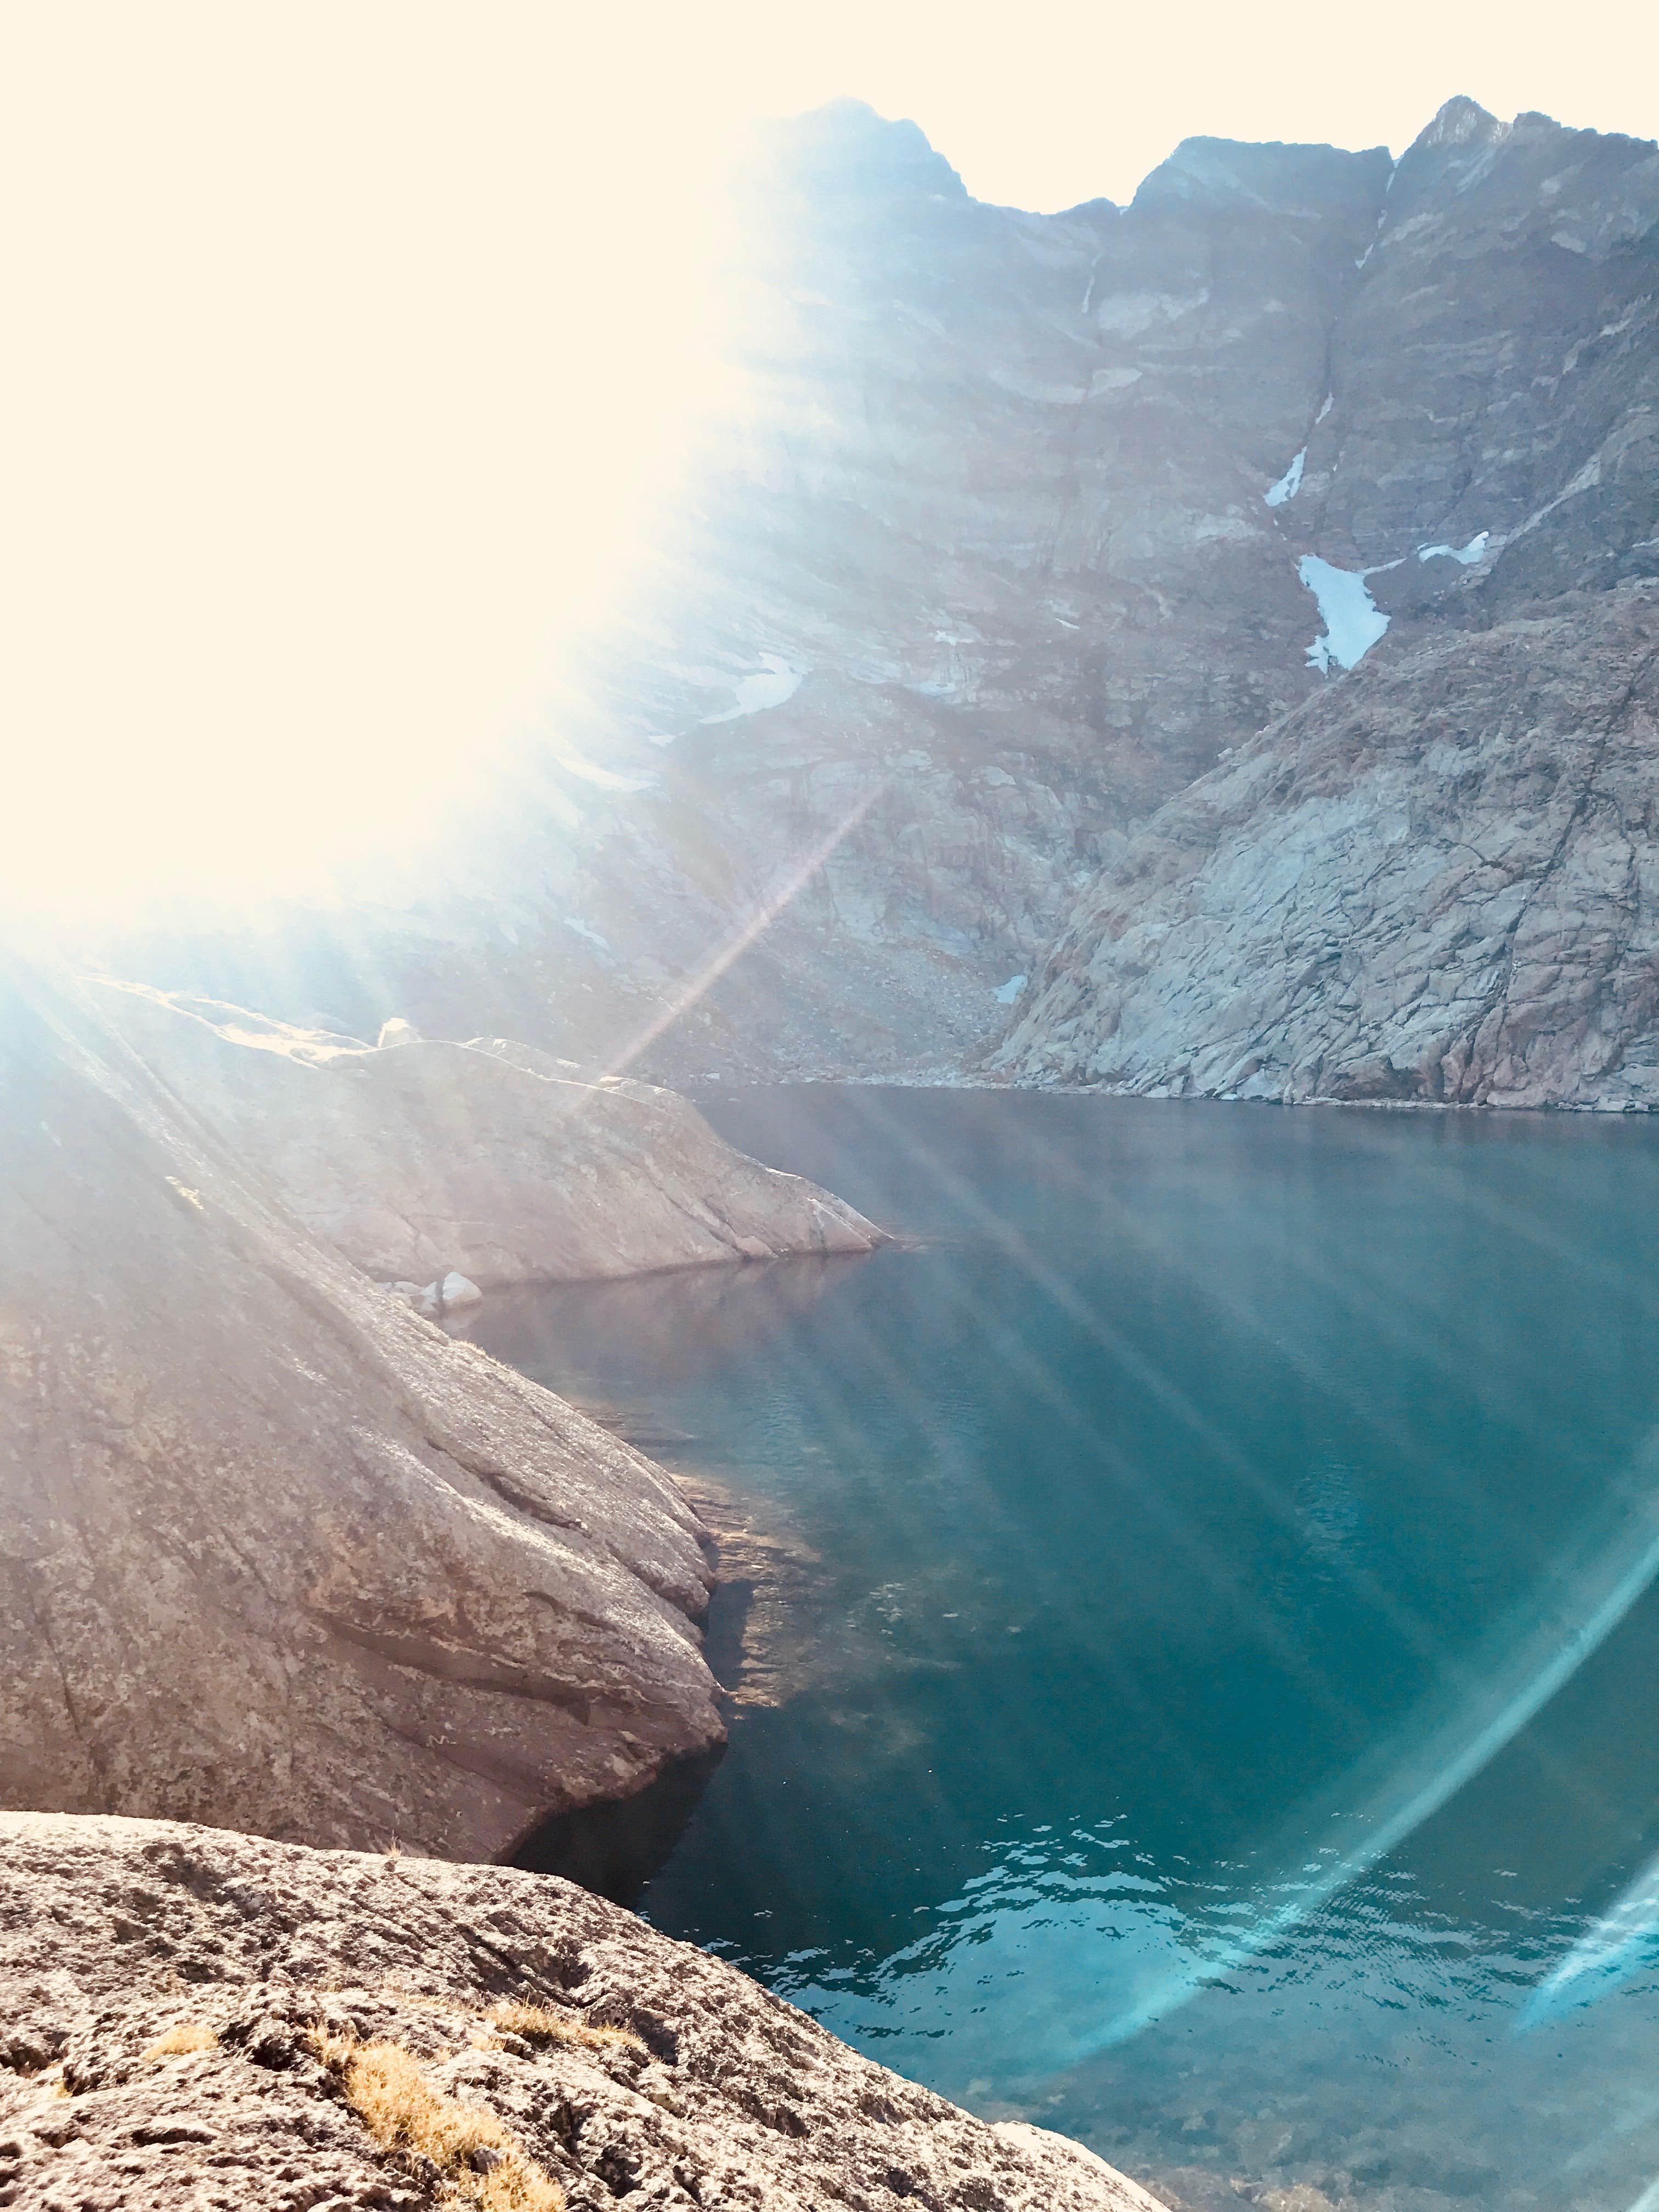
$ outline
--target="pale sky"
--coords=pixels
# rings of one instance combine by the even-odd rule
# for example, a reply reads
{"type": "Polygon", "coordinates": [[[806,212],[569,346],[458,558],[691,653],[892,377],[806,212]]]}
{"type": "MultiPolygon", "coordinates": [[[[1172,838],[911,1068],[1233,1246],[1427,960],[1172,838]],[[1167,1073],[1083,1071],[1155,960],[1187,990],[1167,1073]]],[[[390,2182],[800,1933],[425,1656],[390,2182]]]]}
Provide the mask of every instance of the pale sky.
{"type": "Polygon", "coordinates": [[[1536,106],[1572,123],[1659,133],[1659,5],[1395,2],[1388,7],[964,4],[854,0],[810,9],[772,0],[619,7],[423,0],[59,0],[10,12],[0,56],[0,270],[9,311],[0,503],[0,882],[93,897],[134,880],[278,881],[369,833],[404,838],[490,774],[490,750],[536,726],[558,639],[595,595],[627,590],[629,537],[649,524],[642,498],[711,384],[719,336],[698,317],[710,171],[744,121],[850,94],[919,122],[979,196],[1042,209],[1132,191],[1140,175],[1189,132],[1403,145],[1447,95],[1466,90],[1503,115],[1536,106]]]}
{"type": "Polygon", "coordinates": [[[1533,106],[1571,124],[1659,137],[1659,8],[1647,0],[1590,0],[1575,9],[1534,0],[1376,0],[1371,4],[1198,0],[1004,0],[1000,5],[848,2],[818,10],[776,5],[687,10],[686,81],[704,74],[710,102],[787,114],[844,92],[917,121],[979,198],[1045,210],[1099,196],[1127,200],[1142,176],[1187,135],[1318,141],[1358,148],[1383,143],[1401,151],[1448,96],[1465,91],[1504,118],[1533,106]]]}

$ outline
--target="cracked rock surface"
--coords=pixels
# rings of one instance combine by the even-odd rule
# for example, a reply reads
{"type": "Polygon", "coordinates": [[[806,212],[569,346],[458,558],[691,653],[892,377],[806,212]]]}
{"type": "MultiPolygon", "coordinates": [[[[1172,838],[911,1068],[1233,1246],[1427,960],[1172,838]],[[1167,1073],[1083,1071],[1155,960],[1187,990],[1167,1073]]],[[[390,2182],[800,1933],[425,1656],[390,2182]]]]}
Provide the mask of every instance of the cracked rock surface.
{"type": "Polygon", "coordinates": [[[1024,1082],[1090,1084],[1150,1095],[1610,1108],[1659,1107],[1659,585],[1632,584],[1479,631],[1436,635],[1401,653],[1377,652],[1353,673],[1162,809],[1085,901],[1033,983],[993,1066],[1024,1082]]]}
{"type": "Polygon", "coordinates": [[[469,2178],[453,2194],[417,2150],[375,2141],[317,2046],[391,2042],[409,2053],[434,2091],[494,2115],[575,2212],[605,2212],[614,2203],[751,2211],[1156,2212],[1146,2193],[1069,2140],[1025,2124],[988,2125],[862,2057],[735,1970],[568,1884],[515,1870],[307,1850],[179,1824],[12,1814],[0,1826],[0,2203],[33,2212],[416,2207],[471,2201],[469,2178]],[[501,2000],[535,2006],[543,2025],[521,2034],[488,2019],[501,2000]],[[150,2056],[164,2039],[201,2047],[150,2056]]]}
{"type": "Polygon", "coordinates": [[[86,993],[21,963],[0,968],[0,1803],[190,1818],[307,1840],[493,1857],[552,1814],[636,1791],[671,1762],[723,1736],[699,1631],[711,1580],[702,1525],[664,1471],[561,1401],[415,1316],[313,1236],[105,1024],[86,993]]]}
{"type": "Polygon", "coordinates": [[[93,977],[88,988],[104,1014],[181,1101],[276,1181],[299,1218],[377,1279],[425,1281],[455,1268],[482,1287],[540,1280],[593,1279],[786,1254],[865,1253],[883,1241],[879,1231],[842,1202],[803,1178],[763,1167],[724,1142],[690,1103],[671,1091],[626,1079],[605,1079],[507,1040],[425,1041],[398,1024],[395,1040],[375,1048],[352,1038],[300,1030],[239,1008],[93,977]]]}

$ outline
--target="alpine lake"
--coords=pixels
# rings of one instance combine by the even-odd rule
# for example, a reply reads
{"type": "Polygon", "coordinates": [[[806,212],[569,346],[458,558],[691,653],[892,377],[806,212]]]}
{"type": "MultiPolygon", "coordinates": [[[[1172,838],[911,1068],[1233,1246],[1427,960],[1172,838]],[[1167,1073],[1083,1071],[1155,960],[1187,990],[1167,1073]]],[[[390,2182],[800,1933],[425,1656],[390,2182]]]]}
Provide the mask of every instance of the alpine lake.
{"type": "Polygon", "coordinates": [[[598,1411],[684,1478],[730,1537],[708,1626],[710,1662],[730,1692],[731,1746],[637,1905],[657,1927],[726,1955],[869,2054],[984,2114],[1060,2127],[1150,2185],[1193,2207],[1522,2207],[1620,2212],[1659,2202],[1659,1128],[1642,1119],[1301,1109],[997,1091],[805,1087],[711,1091],[700,1102],[722,1134],[768,1163],[809,1175],[900,1234],[869,1260],[787,1261],[493,1296],[468,1331],[495,1355],[598,1411]]]}

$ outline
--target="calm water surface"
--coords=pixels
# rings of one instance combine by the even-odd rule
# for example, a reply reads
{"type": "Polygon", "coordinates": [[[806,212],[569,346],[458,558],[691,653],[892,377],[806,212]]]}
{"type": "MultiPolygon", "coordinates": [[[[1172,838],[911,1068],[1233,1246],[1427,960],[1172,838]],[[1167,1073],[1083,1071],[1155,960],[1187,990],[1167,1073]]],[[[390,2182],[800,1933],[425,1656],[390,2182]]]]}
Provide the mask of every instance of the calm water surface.
{"type": "MultiPolygon", "coordinates": [[[[726,1487],[776,1545],[755,1588],[729,1753],[643,1909],[658,1926],[725,1953],[872,2054],[994,2117],[1020,2113],[1065,2129],[1191,2203],[1319,2212],[1319,2197],[1413,2209],[1471,2203],[1626,2212],[1659,2173],[1659,1129],[1623,1120],[1407,1116],[1037,1096],[812,1088],[718,1096],[710,1118],[744,1149],[819,1179],[920,1243],[856,1263],[796,1262],[492,1300],[474,1334],[555,1387],[621,1407],[660,1458],[726,1487]]],[[[712,1644],[733,1644],[743,1589],[721,1598],[712,1644]]]]}

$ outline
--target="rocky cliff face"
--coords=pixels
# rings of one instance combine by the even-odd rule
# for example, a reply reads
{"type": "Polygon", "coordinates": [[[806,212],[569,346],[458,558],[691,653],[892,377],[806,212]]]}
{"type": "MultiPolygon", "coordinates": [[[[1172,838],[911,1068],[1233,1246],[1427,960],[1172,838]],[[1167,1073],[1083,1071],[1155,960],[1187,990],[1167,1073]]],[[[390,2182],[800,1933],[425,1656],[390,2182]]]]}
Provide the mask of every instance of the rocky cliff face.
{"type": "Polygon", "coordinates": [[[94,979],[88,986],[103,1013],[155,1073],[240,1157],[271,1176],[302,1222],[376,1279],[425,1282],[454,1268],[479,1285],[610,1277],[787,1254],[867,1253],[882,1236],[851,1208],[803,1179],[767,1169],[726,1146],[689,1103],[669,1091],[625,1079],[605,1079],[501,1038],[450,1044],[423,1040],[401,1024],[378,1049],[349,1037],[301,1030],[240,1009],[94,979]]]}
{"type": "Polygon", "coordinates": [[[277,1006],[334,1009],[358,1030],[405,1006],[432,1031],[506,1030],[543,1048],[666,1073],[952,1074],[993,1040],[1080,895],[1113,879],[1128,841],[1158,808],[1263,731],[1344,685],[1350,666],[1659,574],[1659,159],[1651,145],[1451,101],[1405,155],[1189,140],[1121,208],[1103,202],[1046,216],[980,205],[915,130],[846,104],[786,128],[756,165],[731,286],[744,395],[629,610],[592,647],[508,815],[456,851],[442,890],[333,930],[325,917],[283,917],[257,940],[133,948],[143,973],[277,1006]]]}
{"type": "Polygon", "coordinates": [[[287,1213],[272,1190],[155,1079],[77,992],[12,965],[0,977],[0,1802],[53,1809],[180,1816],[312,1840],[492,1857],[565,1808],[626,1796],[723,1735],[698,1630],[711,1580],[702,1528],[668,1476],[573,1409],[397,1304],[287,1213]]]}
{"type": "Polygon", "coordinates": [[[565,1883],[505,1869],[301,1850],[171,1823],[0,1815],[0,2194],[15,2208],[396,2207],[459,2202],[501,2212],[604,2212],[616,2202],[793,2212],[832,2203],[876,2212],[904,2204],[944,2212],[1157,2212],[1152,2197],[1075,2143],[1032,2126],[988,2125],[858,2055],[733,1969],[565,1883]]]}
{"type": "Polygon", "coordinates": [[[1549,611],[1480,630],[1431,632],[1408,648],[1376,655],[1159,811],[1079,911],[1030,988],[1016,1026],[990,1064],[1020,1081],[1094,1084],[1152,1095],[1654,1108],[1659,1098],[1659,586],[1570,597],[1549,611]]]}

